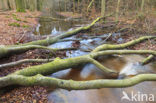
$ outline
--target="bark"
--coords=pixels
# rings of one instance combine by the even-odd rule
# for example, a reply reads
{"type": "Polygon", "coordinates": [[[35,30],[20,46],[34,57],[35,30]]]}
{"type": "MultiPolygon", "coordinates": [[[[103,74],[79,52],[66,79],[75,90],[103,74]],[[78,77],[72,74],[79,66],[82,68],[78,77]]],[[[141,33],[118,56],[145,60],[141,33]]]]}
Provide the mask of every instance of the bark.
{"type": "Polygon", "coordinates": [[[106,3],[106,2],[107,1],[103,0],[101,2],[101,16],[104,17],[105,15],[106,3]]]}
{"type": "Polygon", "coordinates": [[[116,23],[118,20],[119,14],[120,4],[121,0],[118,0],[117,2],[116,15],[116,23]]]}
{"type": "Polygon", "coordinates": [[[33,45],[19,46],[5,46],[1,45],[0,48],[0,58],[12,55],[12,54],[16,54],[25,52],[29,50],[38,49],[44,49],[49,50],[54,54],[56,51],[61,50],[72,50],[76,48],[62,48],[64,49],[51,48],[43,46],[37,45],[33,45]]]}
{"type": "MultiPolygon", "coordinates": [[[[95,23],[99,21],[102,17],[99,17],[95,20],[89,25],[82,27],[76,29],[65,33],[52,38],[48,38],[43,40],[34,41],[27,43],[18,45],[6,46],[0,46],[0,58],[8,56],[12,54],[21,53],[25,52],[29,50],[36,49],[47,49],[47,47],[42,47],[45,46],[55,43],[64,38],[71,36],[80,32],[83,31],[90,29],[95,23]]],[[[54,50],[55,52],[55,49],[54,50]]]]}
{"type": "Polygon", "coordinates": [[[120,80],[104,79],[85,81],[81,81],[65,80],[49,77],[41,76],[43,75],[38,75],[30,77],[28,77],[20,75],[12,75],[0,78],[0,88],[5,87],[9,85],[15,85],[28,86],[32,86],[36,85],[49,87],[62,88],[69,90],[82,90],[91,89],[108,88],[120,88],[129,87],[145,81],[156,81],[156,74],[142,74],[135,76],[131,78],[127,79],[120,80]]]}
{"type": "Polygon", "coordinates": [[[102,17],[99,17],[96,19],[90,24],[86,26],[82,27],[76,29],[65,33],[52,38],[48,38],[43,40],[33,41],[28,43],[22,44],[21,43],[22,46],[31,45],[40,45],[45,46],[55,43],[61,39],[68,37],[69,37],[83,31],[89,30],[95,23],[99,21],[102,17]]]}
{"type": "Polygon", "coordinates": [[[16,11],[19,12],[25,12],[25,8],[26,10],[25,5],[25,4],[24,0],[15,0],[16,4],[16,11]]]}
{"type": "MultiPolygon", "coordinates": [[[[123,55],[128,54],[149,54],[155,56],[156,56],[156,51],[150,50],[113,50],[114,49],[122,49],[129,46],[139,43],[144,40],[151,39],[155,39],[155,36],[146,36],[123,44],[115,45],[106,44],[101,46],[100,49],[90,53],[90,54],[77,57],[70,58],[64,59],[57,58],[51,62],[48,63],[35,66],[28,67],[17,71],[4,77],[0,77],[0,88],[11,85],[16,85],[29,86],[35,85],[48,86],[52,87],[51,86],[68,89],[92,89],[96,88],[113,87],[126,87],[131,86],[144,81],[149,81],[156,80],[156,75],[154,74],[143,74],[129,79],[119,80],[101,80],[85,81],[86,82],[79,81],[81,82],[69,80],[64,80],[41,76],[43,75],[47,75],[63,70],[70,68],[76,67],[84,64],[91,63],[98,67],[106,76],[118,76],[118,72],[117,72],[106,67],[99,63],[96,59],[101,56],[117,54],[123,55]],[[106,50],[104,51],[98,51],[100,50],[106,50]],[[111,50],[108,49],[113,49],[111,50]]],[[[99,48],[98,46],[96,49],[99,48]]]]}
{"type": "Polygon", "coordinates": [[[139,38],[126,43],[120,44],[114,44],[116,45],[110,44],[104,44],[99,46],[92,51],[95,52],[103,50],[108,50],[121,49],[131,46],[136,45],[134,44],[140,43],[146,40],[153,39],[156,41],[156,36],[144,36],[139,38]]]}
{"type": "Polygon", "coordinates": [[[142,61],[141,64],[144,65],[148,64],[154,57],[154,55],[150,55],[142,61]]]}
{"type": "Polygon", "coordinates": [[[87,8],[87,14],[88,12],[95,0],[92,0],[89,4],[87,8]]]}
{"type": "Polygon", "coordinates": [[[106,55],[119,54],[121,55],[126,54],[151,54],[155,56],[156,56],[156,51],[148,50],[105,50],[107,51],[94,52],[96,53],[91,53],[87,55],[76,57],[64,59],[57,58],[53,61],[45,64],[34,66],[28,67],[24,69],[17,71],[14,73],[12,74],[20,75],[29,76],[33,76],[37,74],[47,75],[57,72],[61,70],[65,70],[66,69],[75,67],[83,64],[92,63],[94,64],[106,74],[110,75],[113,74],[114,76],[114,73],[117,74],[117,72],[107,68],[101,66],[101,64],[99,67],[99,63],[98,63],[92,60],[97,58],[98,58],[98,57],[106,55]]]}
{"type": "Polygon", "coordinates": [[[142,0],[141,7],[141,12],[143,13],[144,6],[145,2],[145,0],[142,0]]]}
{"type": "Polygon", "coordinates": [[[22,60],[21,60],[9,63],[3,64],[0,65],[0,70],[2,70],[2,69],[11,67],[19,65],[25,63],[46,63],[54,60],[52,59],[24,59],[22,60]]]}

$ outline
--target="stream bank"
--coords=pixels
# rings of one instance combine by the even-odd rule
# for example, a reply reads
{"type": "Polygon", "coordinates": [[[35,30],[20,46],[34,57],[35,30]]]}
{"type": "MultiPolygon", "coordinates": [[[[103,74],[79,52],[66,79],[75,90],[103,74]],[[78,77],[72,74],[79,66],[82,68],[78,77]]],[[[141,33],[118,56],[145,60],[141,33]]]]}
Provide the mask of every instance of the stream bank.
{"type": "MultiPolygon", "coordinates": [[[[112,103],[116,102],[121,103],[120,99],[123,90],[129,92],[132,90],[137,92],[138,91],[147,92],[145,93],[149,93],[154,89],[150,90],[149,88],[154,88],[156,84],[152,82],[147,83],[142,83],[133,87],[128,88],[124,89],[117,89],[119,88],[110,89],[106,88],[98,90],[71,91],[60,89],[49,88],[36,86],[32,87],[20,87],[10,88],[1,95],[0,102],[31,102],[36,102],[47,103],[48,101],[51,103],[67,102],[71,103],[76,102],[80,103],[81,102],[91,102],[95,103],[96,102],[103,103],[103,101],[108,101],[106,102],[112,103]]],[[[9,17],[2,14],[8,13],[8,11],[2,13],[1,19],[4,25],[1,27],[1,31],[5,26],[6,28],[1,33],[1,41],[2,45],[9,45],[17,43],[23,43],[34,40],[44,38],[48,36],[54,36],[81,26],[88,24],[88,21],[76,19],[62,17],[62,16],[54,14],[53,13],[50,8],[46,8],[42,14],[39,13],[33,14],[30,13],[30,16],[34,16],[53,17],[65,20],[61,21],[52,21],[48,19],[44,19],[32,18],[26,18],[27,20],[25,21],[25,14],[27,17],[27,13],[17,13],[14,11],[9,17]],[[19,26],[19,24],[23,27],[13,27],[15,26],[19,26]],[[28,25],[30,25],[30,29],[27,29],[28,25]],[[12,25],[8,26],[11,21],[12,25]],[[24,23],[27,21],[29,21],[28,23],[24,23]],[[21,39],[23,37],[23,33],[25,37],[21,39]],[[18,14],[19,16],[14,16],[18,14]],[[24,15],[24,17],[20,16],[24,15]]],[[[129,28],[121,32],[116,32],[116,24],[110,23],[106,24],[98,24],[91,30],[87,32],[76,34],[78,35],[67,39],[79,38],[84,40],[80,41],[73,41],[57,43],[50,47],[66,47],[70,46],[77,47],[81,47],[85,48],[92,49],[99,45],[106,38],[100,39],[102,38],[87,39],[91,36],[107,35],[110,33],[114,34],[104,43],[115,43],[117,44],[126,42],[142,36],[143,36],[143,32],[135,32],[129,28]],[[137,35],[135,34],[140,33],[137,35]]],[[[88,64],[85,66],[76,68],[73,70],[70,69],[53,74],[51,76],[65,79],[82,80],[104,79],[105,78],[101,72],[93,65],[88,64]]],[[[130,67],[135,67],[142,68],[136,63],[140,60],[144,58],[144,57],[136,55],[121,57],[117,58],[113,56],[114,57],[105,57],[101,58],[101,62],[106,66],[110,68],[118,70],[118,71],[130,69],[130,67]],[[134,64],[131,62],[135,62],[134,64]]],[[[15,61],[22,59],[31,58],[56,58],[50,56],[48,51],[42,50],[32,50],[22,54],[9,57],[9,61],[6,57],[0,62],[3,63],[15,61]]],[[[89,52],[84,52],[80,50],[75,51],[69,51],[57,52],[57,56],[61,58],[78,56],[86,54],[89,52]]],[[[3,71],[0,71],[0,76],[3,76],[20,69],[30,66],[40,64],[38,63],[27,63],[11,68],[7,68],[3,71]]],[[[133,47],[127,49],[136,49],[134,50],[143,49],[147,49],[156,50],[156,46],[154,41],[148,41],[145,43],[138,44],[133,47]]],[[[154,63],[147,65],[143,72],[155,72],[153,71],[147,71],[155,68],[154,63]],[[151,69],[145,69],[150,67],[151,69]]],[[[136,73],[135,69],[130,76],[136,73]]],[[[121,28],[125,25],[122,25],[117,28],[121,28]]]]}

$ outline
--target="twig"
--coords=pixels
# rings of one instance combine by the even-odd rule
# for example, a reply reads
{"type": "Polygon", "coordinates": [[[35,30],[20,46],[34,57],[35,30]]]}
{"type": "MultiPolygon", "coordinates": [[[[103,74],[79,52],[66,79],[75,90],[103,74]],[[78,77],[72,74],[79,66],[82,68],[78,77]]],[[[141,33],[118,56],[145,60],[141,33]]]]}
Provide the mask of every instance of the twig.
{"type": "Polygon", "coordinates": [[[101,44],[104,44],[112,35],[112,33],[109,33],[109,35],[107,37],[101,44]]]}
{"type": "Polygon", "coordinates": [[[141,64],[144,65],[148,64],[154,57],[154,55],[150,55],[142,61],[141,64]]]}

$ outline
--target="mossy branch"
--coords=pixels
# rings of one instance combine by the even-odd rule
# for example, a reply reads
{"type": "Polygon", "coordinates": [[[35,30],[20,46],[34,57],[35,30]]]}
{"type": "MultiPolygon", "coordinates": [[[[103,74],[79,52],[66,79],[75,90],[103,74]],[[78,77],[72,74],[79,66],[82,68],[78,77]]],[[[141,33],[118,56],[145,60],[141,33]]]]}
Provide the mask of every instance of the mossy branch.
{"type": "Polygon", "coordinates": [[[154,55],[150,55],[142,61],[141,64],[144,65],[148,64],[154,57],[154,55]]]}
{"type": "Polygon", "coordinates": [[[104,72],[105,75],[110,75],[110,73],[114,74],[112,73],[118,73],[116,71],[109,69],[108,68],[104,66],[96,60],[91,58],[90,59],[90,63],[94,64],[94,65],[100,69],[100,70],[104,72]]]}
{"type": "Polygon", "coordinates": [[[43,49],[50,50],[53,54],[57,51],[68,50],[73,50],[74,49],[75,50],[77,48],[60,48],[62,49],[56,48],[51,48],[43,46],[37,45],[28,45],[24,46],[0,46],[0,58],[12,55],[12,54],[16,54],[25,52],[29,50],[39,49],[43,49]]]}
{"type": "MultiPolygon", "coordinates": [[[[129,54],[149,54],[155,56],[156,56],[156,51],[150,50],[106,50],[107,49],[118,49],[125,48],[125,47],[133,45],[147,39],[152,39],[156,37],[154,36],[146,36],[135,40],[131,41],[130,42],[118,45],[106,45],[99,50],[103,50],[103,49],[106,51],[100,51],[98,50],[90,53],[90,54],[77,57],[70,58],[64,59],[57,58],[51,62],[44,64],[28,67],[17,71],[4,77],[1,77],[0,80],[0,88],[3,87],[15,84],[26,86],[38,85],[45,86],[51,86],[68,89],[92,89],[96,88],[113,87],[126,87],[131,86],[144,81],[149,81],[156,80],[156,75],[154,74],[145,74],[139,75],[129,79],[119,80],[103,80],[85,81],[86,82],[79,81],[81,82],[69,80],[64,80],[53,78],[41,76],[41,75],[45,75],[51,74],[56,72],[70,68],[76,67],[80,65],[90,63],[94,64],[106,74],[108,75],[117,74],[119,74],[117,72],[109,69],[105,67],[97,61],[95,59],[101,56],[108,55],[118,54],[122,55],[129,54]],[[40,75],[36,75],[38,74],[42,74],[40,75]],[[28,77],[31,76],[33,77],[28,77]]],[[[17,49],[19,49],[18,46],[17,49]]]]}
{"type": "Polygon", "coordinates": [[[43,75],[38,75],[30,77],[28,77],[20,75],[12,75],[0,78],[0,88],[11,85],[31,86],[32,86],[36,85],[49,87],[62,88],[70,90],[82,90],[91,89],[108,88],[120,88],[129,87],[145,81],[156,81],[156,74],[141,74],[136,76],[135,76],[131,78],[121,80],[105,79],[94,80],[86,81],[81,81],[65,80],[49,77],[41,76],[43,75]]]}
{"type": "Polygon", "coordinates": [[[22,44],[20,44],[25,46],[26,45],[42,45],[46,46],[57,42],[61,39],[74,35],[82,31],[85,31],[90,29],[95,23],[99,21],[102,17],[99,17],[96,19],[90,24],[86,26],[82,27],[80,27],[71,31],[66,32],[62,34],[52,38],[42,39],[44,40],[33,41],[28,43],[22,44]]]}
{"type": "Polygon", "coordinates": [[[95,0],[92,0],[89,4],[87,8],[87,12],[88,12],[95,0]]]}
{"type": "MultiPolygon", "coordinates": [[[[85,31],[91,28],[95,23],[99,21],[102,17],[99,17],[96,19],[90,24],[86,26],[82,27],[76,29],[65,33],[57,36],[55,37],[45,39],[41,40],[34,41],[27,43],[18,45],[6,46],[0,46],[0,58],[13,54],[20,53],[22,53],[29,50],[36,49],[50,49],[46,47],[43,47],[57,42],[62,39],[73,35],[78,33],[82,31],[85,31]]],[[[52,48],[51,50],[53,51],[52,48]]]]}
{"type": "Polygon", "coordinates": [[[101,69],[102,68],[107,70],[102,70],[105,71],[110,71],[110,75],[112,72],[112,71],[102,67],[98,65],[97,66],[97,62],[93,61],[95,62],[91,61],[90,57],[91,58],[94,59],[101,56],[107,55],[118,54],[122,55],[127,54],[151,54],[155,56],[156,56],[156,51],[148,50],[105,50],[107,51],[103,51],[87,54],[89,55],[85,55],[77,57],[70,58],[64,59],[57,58],[53,61],[45,64],[34,66],[28,67],[24,69],[17,71],[14,73],[13,74],[28,76],[33,76],[37,74],[47,75],[53,73],[70,68],[76,67],[83,64],[92,63],[96,64],[96,66],[101,69]]]}
{"type": "Polygon", "coordinates": [[[156,40],[156,36],[145,36],[141,37],[137,39],[130,41],[126,43],[120,44],[114,44],[116,45],[112,44],[104,44],[99,46],[92,51],[95,52],[103,50],[108,50],[121,49],[131,46],[136,45],[134,44],[140,43],[144,41],[149,39],[153,39],[156,40]]]}

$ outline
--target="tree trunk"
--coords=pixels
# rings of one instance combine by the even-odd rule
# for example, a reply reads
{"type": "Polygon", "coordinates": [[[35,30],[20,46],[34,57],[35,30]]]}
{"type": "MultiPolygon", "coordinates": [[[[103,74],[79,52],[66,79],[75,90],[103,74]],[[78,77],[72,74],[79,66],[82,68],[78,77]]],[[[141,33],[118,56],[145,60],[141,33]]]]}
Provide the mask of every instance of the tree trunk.
{"type": "MultiPolygon", "coordinates": [[[[50,49],[48,48],[42,46],[46,46],[57,42],[62,39],[76,34],[82,31],[85,31],[90,29],[95,23],[99,21],[102,17],[98,17],[100,18],[95,19],[92,23],[86,26],[82,27],[76,29],[65,33],[52,38],[46,38],[48,39],[34,41],[27,43],[18,45],[6,46],[0,45],[0,58],[8,56],[13,54],[26,52],[26,51],[34,49],[50,49]]],[[[51,48],[52,52],[54,50],[54,51],[58,49],[54,49],[52,50],[51,48]]]]}
{"type": "MultiPolygon", "coordinates": [[[[89,84],[91,83],[98,85],[99,84],[98,80],[94,80],[96,81],[95,84],[94,83],[94,81],[82,82],[76,82],[69,80],[66,81],[38,75],[36,74],[47,75],[48,75],[52,73],[58,72],[58,71],[70,68],[84,64],[91,63],[95,64],[105,75],[112,76],[117,76],[118,74],[117,72],[107,68],[102,65],[97,61],[96,62],[95,58],[105,55],[120,54],[120,55],[125,54],[151,54],[155,56],[156,56],[156,51],[148,50],[104,50],[106,51],[94,52],[96,53],[91,53],[87,55],[71,58],[63,59],[57,58],[53,61],[45,64],[34,66],[28,67],[21,70],[19,70],[7,76],[3,77],[0,78],[0,88],[3,87],[15,84],[27,86],[38,85],[43,85],[43,83],[45,83],[44,86],[54,86],[58,87],[65,88],[67,89],[67,86],[62,85],[62,87],[60,86],[58,86],[58,82],[63,82],[62,84],[66,83],[67,81],[67,84],[71,84],[77,87],[78,90],[79,89],[84,88],[85,90],[85,85],[80,88],[78,88],[80,86],[75,85],[79,83],[83,85],[85,82],[86,84],[87,88],[91,89],[92,88],[114,87],[125,87],[133,85],[143,81],[150,80],[156,80],[156,75],[154,74],[149,74],[148,76],[151,75],[151,76],[147,78],[147,75],[148,74],[143,75],[143,77],[137,76],[133,78],[132,78],[132,81],[135,81],[135,83],[133,82],[129,82],[131,80],[130,78],[129,80],[125,79],[120,81],[127,81],[126,83],[122,85],[120,83],[118,84],[107,85],[105,84],[99,86],[101,87],[93,86],[93,84],[90,88],[89,84]],[[129,83],[127,85],[127,82],[129,83]],[[49,83],[51,84],[46,84],[49,83]],[[36,75],[38,76],[35,76],[36,75]],[[31,77],[32,76],[34,77],[31,77]]],[[[108,84],[111,83],[112,80],[101,80],[101,82],[106,81],[108,81],[108,84]]],[[[68,87],[68,89],[76,89],[75,87],[68,87]]],[[[120,80],[114,80],[115,83],[119,82],[120,80]]]]}
{"type": "Polygon", "coordinates": [[[142,0],[141,5],[141,12],[143,13],[144,8],[145,0],[142,0]]]}
{"type": "MultiPolygon", "coordinates": [[[[48,63],[29,67],[17,71],[13,73],[3,77],[0,77],[0,88],[11,85],[15,85],[30,86],[36,85],[54,87],[62,88],[67,89],[76,89],[74,90],[81,89],[91,89],[109,87],[113,88],[118,87],[126,87],[131,86],[144,81],[151,81],[156,80],[156,75],[154,74],[142,74],[129,79],[119,80],[107,80],[109,79],[103,80],[81,81],[63,80],[49,77],[41,76],[43,75],[47,75],[63,70],[70,68],[76,67],[82,65],[84,65],[88,63],[92,63],[93,64],[103,72],[105,76],[112,77],[117,77],[119,73],[115,71],[106,67],[97,61],[96,59],[101,56],[117,54],[123,55],[128,54],[148,54],[154,56],[156,56],[156,51],[148,50],[113,50],[116,49],[123,49],[125,48],[141,42],[142,41],[152,39],[156,40],[156,36],[145,36],[129,42],[121,44],[114,45],[110,44],[106,44],[99,46],[89,54],[81,56],[71,58],[63,59],[57,58],[52,61],[48,63]]],[[[17,62],[10,65],[15,65],[22,62],[17,62]]],[[[45,62],[45,60],[39,60],[39,62],[45,62]]]]}
{"type": "Polygon", "coordinates": [[[104,17],[105,15],[106,3],[106,2],[107,1],[103,0],[101,2],[101,16],[104,17]]]}
{"type": "Polygon", "coordinates": [[[25,12],[25,5],[24,0],[15,0],[16,4],[16,11],[19,12],[25,12]]]}
{"type": "Polygon", "coordinates": [[[117,1],[117,2],[116,15],[116,21],[118,21],[119,14],[120,4],[120,0],[117,1]]]}

